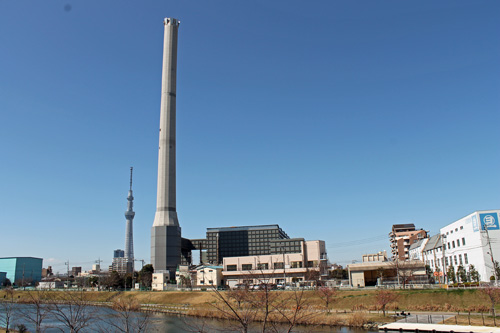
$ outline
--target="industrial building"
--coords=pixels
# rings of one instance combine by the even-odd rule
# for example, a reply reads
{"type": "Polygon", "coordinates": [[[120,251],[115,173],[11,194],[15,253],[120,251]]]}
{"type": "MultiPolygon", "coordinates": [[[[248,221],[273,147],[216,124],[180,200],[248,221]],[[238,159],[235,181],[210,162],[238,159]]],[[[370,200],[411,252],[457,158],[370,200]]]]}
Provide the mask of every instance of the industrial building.
{"type": "Polygon", "coordinates": [[[42,264],[43,260],[42,258],[28,257],[5,257],[0,259],[0,272],[5,272],[6,279],[8,279],[14,284],[18,286],[27,285],[33,285],[41,280],[42,270],[42,264]]]}

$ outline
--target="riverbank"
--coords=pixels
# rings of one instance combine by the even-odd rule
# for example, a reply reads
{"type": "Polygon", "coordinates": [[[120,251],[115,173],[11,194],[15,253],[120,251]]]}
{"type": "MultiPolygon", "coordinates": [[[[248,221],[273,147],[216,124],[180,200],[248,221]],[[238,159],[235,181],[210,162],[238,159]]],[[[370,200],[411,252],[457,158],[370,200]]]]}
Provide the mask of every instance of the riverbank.
{"type": "MultiPolygon", "coordinates": [[[[361,327],[372,327],[379,324],[392,322],[399,318],[394,316],[394,312],[404,310],[408,312],[422,311],[422,312],[485,313],[481,315],[468,316],[458,315],[451,321],[470,322],[477,325],[493,325],[493,319],[487,314],[490,304],[486,296],[476,289],[464,290],[399,290],[394,292],[397,296],[396,300],[387,305],[388,316],[384,317],[376,300],[377,290],[354,290],[338,291],[328,306],[328,312],[325,302],[316,291],[311,290],[300,292],[303,299],[300,312],[301,316],[297,320],[297,324],[315,325],[361,327]]],[[[215,291],[179,291],[157,292],[136,291],[118,292],[102,292],[86,291],[81,293],[86,300],[94,305],[111,306],[118,300],[123,300],[140,304],[143,311],[186,315],[199,317],[216,318],[228,318],[228,314],[221,311],[220,306],[222,302],[221,296],[229,298],[229,294],[226,290],[218,295],[215,291]]],[[[50,299],[60,299],[67,295],[68,291],[25,291],[15,290],[13,299],[18,302],[29,302],[31,297],[35,294],[39,297],[50,299]]],[[[293,303],[282,303],[283,312],[278,317],[276,307],[273,311],[277,317],[269,319],[280,321],[286,320],[286,314],[293,310],[293,303]]],[[[271,297],[278,296],[283,300],[293,298],[298,294],[292,291],[271,291],[271,297]]],[[[254,320],[261,320],[262,314],[256,314],[254,320]]],[[[0,290],[0,299],[4,299],[5,292],[0,290]]],[[[249,295],[257,295],[258,292],[249,292],[249,295]]],[[[448,319],[446,323],[453,323],[448,319]]]]}

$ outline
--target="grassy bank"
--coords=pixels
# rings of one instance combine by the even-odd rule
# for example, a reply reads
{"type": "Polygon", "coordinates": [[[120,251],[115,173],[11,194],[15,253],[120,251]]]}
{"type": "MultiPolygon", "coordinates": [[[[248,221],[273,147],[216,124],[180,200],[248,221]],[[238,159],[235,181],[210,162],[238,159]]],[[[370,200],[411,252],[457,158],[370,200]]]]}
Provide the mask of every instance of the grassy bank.
{"type": "MultiPolygon", "coordinates": [[[[316,291],[304,291],[304,308],[302,312],[303,320],[297,322],[304,324],[360,327],[370,322],[381,323],[390,322],[394,320],[391,316],[383,317],[376,300],[377,290],[359,290],[339,291],[335,298],[329,306],[330,312],[326,311],[325,304],[316,291]]],[[[180,291],[158,292],[130,291],[128,292],[83,292],[86,300],[94,302],[113,302],[119,300],[133,300],[141,304],[154,304],[160,306],[159,311],[170,308],[182,308],[185,314],[202,317],[223,318],[223,314],[214,307],[222,302],[213,291],[180,291]]],[[[490,306],[488,299],[483,293],[476,289],[464,290],[399,290],[394,292],[398,295],[397,300],[387,305],[387,311],[404,310],[408,312],[424,311],[441,312],[487,312],[490,306]]],[[[20,302],[28,302],[34,294],[51,299],[58,299],[68,293],[67,291],[32,292],[15,290],[14,299],[20,302]]],[[[273,291],[270,293],[278,293],[283,298],[293,298],[294,291],[273,291]]],[[[475,316],[472,321],[475,325],[482,325],[482,317],[475,316]]],[[[468,323],[468,317],[458,316],[459,323],[468,323]]],[[[492,318],[486,315],[485,324],[493,323],[492,318]]],[[[4,298],[5,292],[0,290],[0,299],[4,298]]],[[[228,296],[227,292],[221,292],[224,297],[228,296]]],[[[446,323],[452,323],[449,319],[446,323]]]]}

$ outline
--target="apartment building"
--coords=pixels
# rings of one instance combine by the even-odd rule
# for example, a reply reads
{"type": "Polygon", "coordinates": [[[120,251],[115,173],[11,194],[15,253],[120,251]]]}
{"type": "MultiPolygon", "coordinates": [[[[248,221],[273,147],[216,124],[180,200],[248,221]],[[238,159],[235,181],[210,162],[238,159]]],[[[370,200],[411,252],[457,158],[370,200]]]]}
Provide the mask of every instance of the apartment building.
{"type": "Polygon", "coordinates": [[[391,253],[393,259],[404,260],[410,260],[410,249],[411,245],[420,239],[427,238],[427,232],[422,229],[417,230],[414,224],[396,224],[392,226],[392,230],[389,234],[389,237],[391,245],[391,253]]]}

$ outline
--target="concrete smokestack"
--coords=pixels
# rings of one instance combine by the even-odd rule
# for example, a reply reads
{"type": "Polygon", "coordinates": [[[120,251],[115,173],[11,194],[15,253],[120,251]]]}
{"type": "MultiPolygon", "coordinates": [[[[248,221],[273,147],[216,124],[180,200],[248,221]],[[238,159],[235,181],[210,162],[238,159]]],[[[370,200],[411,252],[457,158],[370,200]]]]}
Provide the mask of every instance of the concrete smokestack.
{"type": "Polygon", "coordinates": [[[175,270],[180,262],[181,252],[181,229],[179,225],[176,209],[176,84],[177,58],[177,43],[179,20],[172,18],[164,18],[164,38],[163,61],[159,144],[157,198],[157,207],[151,234],[151,262],[156,272],[170,272],[170,277],[175,279],[175,270]]]}

